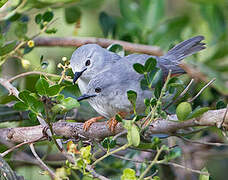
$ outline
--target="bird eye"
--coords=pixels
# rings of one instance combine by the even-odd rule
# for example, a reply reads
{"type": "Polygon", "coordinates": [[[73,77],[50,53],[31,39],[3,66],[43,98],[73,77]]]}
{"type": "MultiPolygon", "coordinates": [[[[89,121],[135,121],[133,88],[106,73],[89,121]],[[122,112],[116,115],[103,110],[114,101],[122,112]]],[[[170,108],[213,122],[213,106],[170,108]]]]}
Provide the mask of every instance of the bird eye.
{"type": "Polygon", "coordinates": [[[87,60],[85,64],[87,66],[89,66],[91,62],[89,61],[91,60],[87,60]]]}
{"type": "Polygon", "coordinates": [[[101,92],[101,88],[96,88],[95,91],[96,93],[100,93],[101,92]]]}

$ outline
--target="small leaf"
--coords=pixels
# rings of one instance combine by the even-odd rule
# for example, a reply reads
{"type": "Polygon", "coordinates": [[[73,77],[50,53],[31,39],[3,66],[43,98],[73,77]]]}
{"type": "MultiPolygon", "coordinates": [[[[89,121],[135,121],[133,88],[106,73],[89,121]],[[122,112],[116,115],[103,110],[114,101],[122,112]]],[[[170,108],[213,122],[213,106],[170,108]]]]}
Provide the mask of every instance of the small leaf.
{"type": "Polygon", "coordinates": [[[142,90],[149,90],[148,85],[148,83],[146,79],[144,77],[140,82],[140,86],[142,90]]]}
{"type": "Polygon", "coordinates": [[[30,111],[28,115],[30,120],[33,122],[36,122],[37,118],[37,115],[34,113],[30,111]]]}
{"type": "Polygon", "coordinates": [[[35,48],[33,47],[31,47],[25,46],[23,54],[28,54],[30,52],[35,48]]]}
{"type": "Polygon", "coordinates": [[[40,24],[42,20],[42,15],[41,14],[37,14],[35,17],[35,20],[36,24],[40,24]]]}
{"type": "Polygon", "coordinates": [[[182,121],[187,119],[188,115],[192,112],[192,108],[190,103],[186,102],[183,102],[179,104],[176,109],[176,113],[179,121],[182,121]]]}
{"type": "Polygon", "coordinates": [[[13,50],[14,50],[15,46],[16,48],[17,41],[10,41],[12,42],[7,42],[5,45],[0,47],[0,56],[2,56],[6,54],[7,54],[13,50]]]}
{"type": "Polygon", "coordinates": [[[144,66],[142,64],[136,63],[133,65],[134,70],[138,73],[140,74],[144,74],[145,70],[144,66]]]}
{"type": "MultiPolygon", "coordinates": [[[[201,174],[200,173],[199,180],[209,180],[210,178],[210,176],[201,174]]],[[[208,173],[208,170],[204,167],[201,171],[201,172],[205,172],[208,173]]]]}
{"type": "Polygon", "coordinates": [[[61,86],[57,84],[56,85],[50,86],[47,91],[47,95],[50,96],[55,96],[59,94],[61,90],[61,86]]]}
{"type": "Polygon", "coordinates": [[[119,114],[116,114],[115,118],[118,122],[122,122],[123,119],[122,118],[119,114]]]}
{"type": "Polygon", "coordinates": [[[106,13],[105,12],[101,12],[99,16],[99,21],[104,35],[106,38],[109,34],[110,33],[111,33],[113,37],[115,34],[116,27],[116,23],[115,19],[110,16],[106,13]]]}
{"type": "Polygon", "coordinates": [[[129,133],[130,133],[132,145],[137,147],[140,143],[140,136],[138,128],[135,124],[133,124],[129,133]]]}
{"type": "Polygon", "coordinates": [[[15,30],[15,35],[19,38],[25,38],[26,37],[27,29],[28,31],[27,27],[27,23],[25,23],[19,22],[16,27],[15,30]]]}
{"type": "Polygon", "coordinates": [[[72,110],[70,109],[78,107],[80,106],[79,102],[75,99],[70,97],[67,98],[62,100],[61,104],[68,110],[72,110]]]}
{"type": "Polygon", "coordinates": [[[83,147],[80,149],[80,153],[84,160],[85,159],[86,159],[90,157],[91,153],[91,145],[85,147],[83,147]]]}
{"type": "Polygon", "coordinates": [[[49,85],[47,81],[43,78],[40,78],[37,82],[35,86],[35,88],[40,95],[47,95],[48,93],[49,85]]]}
{"type": "Polygon", "coordinates": [[[14,105],[14,109],[20,111],[25,111],[29,109],[28,105],[22,102],[18,102],[14,105]]]}
{"type": "Polygon", "coordinates": [[[136,101],[137,97],[137,93],[135,91],[131,90],[130,90],[128,91],[127,92],[128,100],[130,101],[133,106],[135,106],[136,101]]]}
{"type": "Polygon", "coordinates": [[[155,69],[157,62],[155,58],[151,57],[149,58],[148,58],[144,66],[145,67],[145,71],[148,72],[150,72],[155,69]]]}
{"type": "Polygon", "coordinates": [[[42,102],[37,100],[35,101],[34,102],[32,106],[32,108],[35,112],[39,113],[43,112],[44,108],[44,106],[42,102]]]}
{"type": "Polygon", "coordinates": [[[121,175],[121,180],[136,180],[135,171],[133,169],[127,168],[125,169],[124,169],[122,177],[121,175]]]}
{"type": "Polygon", "coordinates": [[[65,18],[66,22],[70,24],[75,23],[79,20],[81,16],[81,12],[78,6],[70,6],[72,7],[65,8],[65,18]]]}
{"type": "Polygon", "coordinates": [[[0,8],[5,4],[8,0],[1,0],[0,3],[0,8]]]}
{"type": "Polygon", "coordinates": [[[195,118],[200,116],[209,110],[211,109],[208,107],[202,107],[204,108],[198,108],[196,109],[192,112],[191,112],[187,118],[188,119],[190,119],[195,118]]]}
{"type": "Polygon", "coordinates": [[[109,148],[110,146],[110,148],[114,148],[116,144],[116,140],[110,140],[109,148]]]}
{"type": "Polygon", "coordinates": [[[27,104],[29,104],[29,102],[28,98],[30,94],[30,92],[26,90],[25,90],[21,92],[20,92],[18,96],[19,96],[19,98],[27,104]]]}
{"type": "Polygon", "coordinates": [[[107,47],[107,51],[108,50],[117,54],[122,57],[124,57],[125,53],[125,52],[122,45],[118,44],[111,44],[111,45],[107,47]]]}
{"type": "Polygon", "coordinates": [[[45,32],[45,33],[50,34],[54,34],[58,31],[57,30],[56,28],[50,28],[52,29],[47,29],[45,32]]]}
{"type": "Polygon", "coordinates": [[[226,108],[227,105],[222,101],[221,100],[217,102],[216,105],[216,109],[221,109],[226,108]]]}
{"type": "Polygon", "coordinates": [[[181,153],[181,148],[177,147],[173,148],[166,156],[165,154],[165,159],[167,162],[178,157],[180,157],[182,152],[181,153]]]}
{"type": "Polygon", "coordinates": [[[101,143],[102,146],[107,149],[109,146],[110,140],[107,136],[101,143]]]}
{"type": "Polygon", "coordinates": [[[42,18],[44,22],[47,21],[45,22],[49,22],[53,19],[54,15],[53,12],[49,11],[47,11],[43,14],[42,18]]]}

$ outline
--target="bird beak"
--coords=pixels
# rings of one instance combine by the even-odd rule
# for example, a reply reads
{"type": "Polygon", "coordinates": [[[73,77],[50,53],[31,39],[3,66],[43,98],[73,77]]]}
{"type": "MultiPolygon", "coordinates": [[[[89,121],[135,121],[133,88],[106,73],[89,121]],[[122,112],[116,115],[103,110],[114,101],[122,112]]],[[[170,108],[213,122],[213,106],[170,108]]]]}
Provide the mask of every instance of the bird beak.
{"type": "Polygon", "coordinates": [[[88,99],[92,97],[93,97],[97,96],[94,94],[92,95],[84,94],[77,98],[77,101],[81,101],[85,99],[88,99]]]}
{"type": "Polygon", "coordinates": [[[83,71],[79,72],[75,72],[73,82],[74,85],[75,83],[78,79],[83,73],[86,69],[87,71],[87,69],[86,67],[83,71]]]}

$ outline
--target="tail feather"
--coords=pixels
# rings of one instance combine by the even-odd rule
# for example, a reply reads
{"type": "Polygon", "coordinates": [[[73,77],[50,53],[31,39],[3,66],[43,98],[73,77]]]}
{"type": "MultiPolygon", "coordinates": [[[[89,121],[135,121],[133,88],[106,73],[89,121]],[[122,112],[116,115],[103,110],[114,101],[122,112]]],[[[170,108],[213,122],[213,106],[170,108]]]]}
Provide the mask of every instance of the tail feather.
{"type": "Polygon", "coordinates": [[[168,51],[162,58],[167,59],[170,61],[178,63],[178,62],[191,55],[196,53],[197,52],[206,48],[204,43],[200,42],[205,39],[204,38],[203,36],[198,36],[191,38],[182,42],[179,44],[178,44],[168,51]]]}

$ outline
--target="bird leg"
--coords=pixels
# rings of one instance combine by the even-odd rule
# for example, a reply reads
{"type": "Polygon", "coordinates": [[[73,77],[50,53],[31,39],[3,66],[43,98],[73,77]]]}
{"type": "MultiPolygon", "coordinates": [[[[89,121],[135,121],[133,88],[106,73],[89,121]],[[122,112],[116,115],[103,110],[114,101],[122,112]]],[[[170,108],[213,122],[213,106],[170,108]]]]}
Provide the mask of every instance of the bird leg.
{"type": "MultiPolygon", "coordinates": [[[[112,117],[111,119],[110,117],[110,121],[109,119],[107,123],[109,128],[111,132],[115,132],[115,128],[118,123],[118,121],[114,118],[116,117],[112,117]]],[[[119,112],[118,114],[123,118],[125,118],[127,114],[126,112],[119,112]]]]}
{"type": "Polygon", "coordinates": [[[99,117],[95,117],[88,120],[84,122],[83,126],[83,130],[86,131],[90,128],[91,125],[99,120],[105,118],[102,116],[97,116],[99,117]]]}

